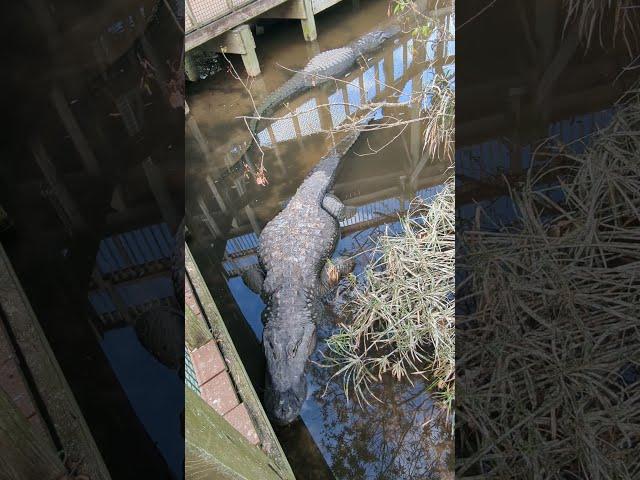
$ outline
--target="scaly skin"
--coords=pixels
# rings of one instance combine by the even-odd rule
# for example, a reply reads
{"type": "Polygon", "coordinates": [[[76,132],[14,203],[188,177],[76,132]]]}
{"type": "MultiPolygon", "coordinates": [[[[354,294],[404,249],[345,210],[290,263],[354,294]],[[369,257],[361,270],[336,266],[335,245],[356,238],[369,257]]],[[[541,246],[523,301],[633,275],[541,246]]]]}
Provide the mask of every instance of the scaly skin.
{"type": "MultiPolygon", "coordinates": [[[[269,95],[257,108],[257,117],[263,117],[271,115],[290,98],[311,88],[343,75],[349,71],[359,57],[377,49],[382,45],[384,41],[396,35],[400,30],[396,25],[384,30],[379,30],[371,32],[346,46],[322,52],[312,58],[302,71],[296,73],[280,87],[269,95]]],[[[256,136],[259,120],[258,118],[252,118],[249,122],[249,128],[252,134],[252,140],[248,147],[240,156],[244,157],[244,153],[251,155],[256,146],[253,140],[256,136]]],[[[225,178],[232,173],[240,170],[244,165],[244,160],[242,159],[232,166],[220,179],[225,178]]]]}
{"type": "MultiPolygon", "coordinates": [[[[307,360],[316,347],[315,325],[323,310],[321,299],[326,291],[326,284],[321,274],[326,263],[333,253],[339,239],[339,220],[323,207],[323,201],[334,182],[341,159],[359,136],[359,131],[350,133],[327,155],[316,166],[301,185],[284,210],[266,225],[259,238],[258,257],[265,276],[261,294],[267,306],[263,314],[264,327],[263,342],[267,364],[265,403],[269,415],[276,423],[287,424],[293,421],[298,415],[306,397],[306,381],[304,372],[307,360]]],[[[370,122],[371,116],[364,121],[370,122]]]]}

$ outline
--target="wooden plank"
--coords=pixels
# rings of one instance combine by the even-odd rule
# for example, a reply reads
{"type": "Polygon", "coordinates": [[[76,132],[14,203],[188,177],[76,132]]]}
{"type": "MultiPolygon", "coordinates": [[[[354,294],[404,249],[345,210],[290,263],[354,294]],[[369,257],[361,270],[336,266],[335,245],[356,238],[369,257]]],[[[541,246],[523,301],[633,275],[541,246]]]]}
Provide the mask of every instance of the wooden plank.
{"type": "Polygon", "coordinates": [[[251,20],[270,9],[283,3],[288,0],[257,0],[224,17],[198,29],[186,35],[185,40],[185,50],[188,51],[210,40],[235,27],[251,20]]]}
{"type": "MultiPolygon", "coordinates": [[[[204,45],[199,48],[205,52],[221,52],[233,54],[246,54],[247,50],[243,41],[241,34],[241,30],[234,28],[234,29],[223,34],[209,41],[204,45]]],[[[253,43],[253,48],[255,48],[255,43],[253,43]]]]}
{"type": "Polygon", "coordinates": [[[38,395],[41,399],[57,435],[69,458],[81,459],[81,470],[93,480],[107,480],[111,478],[88,427],[46,338],[5,252],[4,248],[0,244],[0,303],[5,316],[25,359],[25,363],[36,386],[38,395]]]}
{"type": "Polygon", "coordinates": [[[9,480],[21,480],[30,479],[53,480],[63,478],[66,470],[47,439],[38,435],[2,389],[0,389],[0,474],[2,479],[9,480]]]}
{"type": "Polygon", "coordinates": [[[261,18],[286,19],[305,19],[306,17],[303,0],[291,0],[270,10],[261,15],[261,18]]]}
{"type": "Polygon", "coordinates": [[[258,447],[251,444],[222,417],[209,406],[194,392],[185,387],[185,477],[191,480],[208,480],[213,478],[223,480],[281,480],[288,477],[283,476],[278,473],[278,467],[258,447]]]}
{"type": "Polygon", "coordinates": [[[294,475],[255,391],[216,305],[187,244],[185,244],[185,261],[186,281],[190,281],[193,289],[199,300],[204,314],[220,347],[222,353],[227,362],[228,368],[242,401],[245,405],[252,419],[258,433],[263,450],[274,460],[282,479],[295,480],[294,475]]]}
{"type": "Polygon", "coordinates": [[[312,0],[313,6],[313,13],[315,14],[319,13],[336,4],[342,0],[312,0]]]}
{"type": "Polygon", "coordinates": [[[190,352],[204,345],[208,342],[213,339],[213,335],[206,325],[190,308],[186,307],[185,310],[185,341],[188,351],[190,352]]]}

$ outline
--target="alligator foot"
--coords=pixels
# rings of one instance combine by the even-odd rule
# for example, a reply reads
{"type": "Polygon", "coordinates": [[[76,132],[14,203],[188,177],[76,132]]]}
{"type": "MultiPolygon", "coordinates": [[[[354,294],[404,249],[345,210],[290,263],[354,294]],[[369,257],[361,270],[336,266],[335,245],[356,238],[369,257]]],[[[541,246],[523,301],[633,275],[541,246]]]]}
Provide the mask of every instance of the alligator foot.
{"type": "Polygon", "coordinates": [[[336,286],[338,282],[352,271],[355,266],[355,258],[345,256],[341,256],[335,259],[329,259],[324,266],[320,277],[322,285],[326,291],[327,291],[336,286]]]}
{"type": "Polygon", "coordinates": [[[348,207],[343,204],[335,195],[328,193],[323,197],[322,207],[331,215],[339,221],[341,221],[351,217],[355,215],[356,211],[355,207],[348,207]]]}
{"type": "Polygon", "coordinates": [[[260,295],[262,291],[264,280],[264,274],[259,267],[255,265],[247,269],[242,271],[241,277],[246,286],[252,291],[257,294],[260,295]]]}

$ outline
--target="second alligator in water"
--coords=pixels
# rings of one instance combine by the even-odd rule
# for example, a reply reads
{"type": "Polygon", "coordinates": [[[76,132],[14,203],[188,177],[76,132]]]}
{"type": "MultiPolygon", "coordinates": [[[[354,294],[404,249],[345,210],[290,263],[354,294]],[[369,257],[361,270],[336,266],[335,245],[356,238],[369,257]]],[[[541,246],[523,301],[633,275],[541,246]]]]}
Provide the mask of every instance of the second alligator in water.
{"type": "MultiPolygon", "coordinates": [[[[261,294],[266,306],[263,316],[263,344],[267,365],[265,405],[268,414],[277,424],[287,424],[296,419],[306,398],[305,366],[316,347],[316,323],[324,310],[322,299],[338,279],[353,268],[354,261],[343,257],[330,261],[339,239],[339,221],[354,213],[329,191],[335,180],[341,159],[359,137],[359,129],[348,133],[314,168],[282,211],[266,225],[259,238],[258,253],[260,268],[252,270],[244,276],[245,283],[254,291],[261,294]]],[[[372,117],[370,113],[361,123],[368,123],[372,117]]]]}
{"type": "Polygon", "coordinates": [[[248,125],[252,135],[251,143],[243,153],[243,158],[234,165],[221,179],[232,173],[238,171],[245,165],[244,155],[252,155],[259,122],[261,118],[269,116],[295,95],[299,94],[313,87],[324,83],[330,80],[344,75],[350,70],[359,58],[378,49],[386,40],[391,38],[401,31],[400,26],[394,25],[384,30],[377,30],[369,33],[343,47],[322,52],[313,57],[301,71],[295,73],[292,77],[276,90],[269,95],[256,109],[255,118],[251,118],[248,125]]]}

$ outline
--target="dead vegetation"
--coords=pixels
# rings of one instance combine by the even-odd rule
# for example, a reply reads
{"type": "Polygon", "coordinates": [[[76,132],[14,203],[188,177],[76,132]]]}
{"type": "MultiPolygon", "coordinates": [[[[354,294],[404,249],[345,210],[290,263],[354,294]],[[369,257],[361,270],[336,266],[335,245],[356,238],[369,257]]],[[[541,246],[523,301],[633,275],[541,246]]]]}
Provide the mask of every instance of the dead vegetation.
{"type": "Polygon", "coordinates": [[[640,248],[640,156],[640,105],[637,95],[618,108],[610,125],[593,135],[585,152],[577,155],[565,147],[554,153],[565,157],[568,167],[543,168],[537,176],[530,174],[524,185],[510,193],[519,219],[511,226],[495,225],[478,209],[475,228],[462,237],[465,264],[457,267],[468,272],[466,296],[458,292],[460,304],[472,305],[467,315],[457,315],[456,338],[459,349],[457,364],[457,441],[460,454],[456,478],[640,479],[639,443],[640,395],[637,385],[640,362],[640,248]]]}
{"type": "Polygon", "coordinates": [[[448,410],[452,409],[455,375],[454,352],[454,193],[452,184],[447,184],[430,202],[416,200],[407,214],[400,218],[401,230],[397,233],[386,231],[373,240],[373,247],[366,252],[370,260],[359,278],[353,276],[346,290],[343,317],[349,319],[326,341],[325,365],[335,369],[334,377],[341,378],[348,398],[350,392],[359,401],[367,402],[372,398],[377,399],[370,384],[381,381],[383,375],[390,374],[398,380],[412,380],[419,376],[432,383],[432,390],[448,410]]]}

